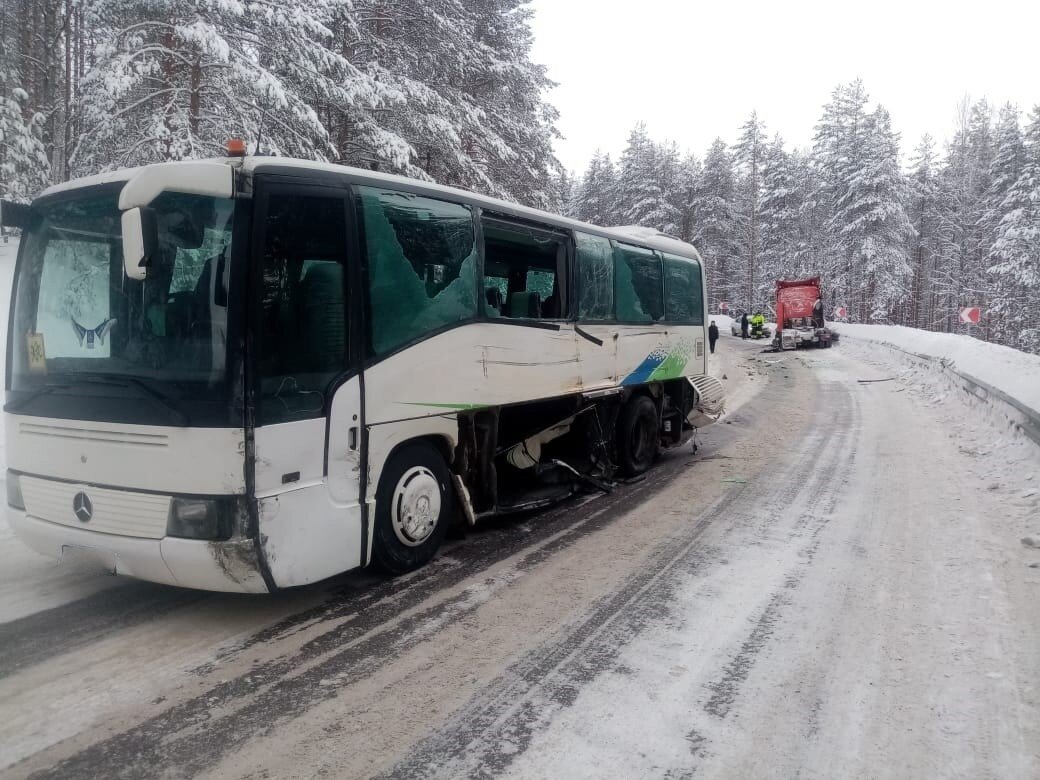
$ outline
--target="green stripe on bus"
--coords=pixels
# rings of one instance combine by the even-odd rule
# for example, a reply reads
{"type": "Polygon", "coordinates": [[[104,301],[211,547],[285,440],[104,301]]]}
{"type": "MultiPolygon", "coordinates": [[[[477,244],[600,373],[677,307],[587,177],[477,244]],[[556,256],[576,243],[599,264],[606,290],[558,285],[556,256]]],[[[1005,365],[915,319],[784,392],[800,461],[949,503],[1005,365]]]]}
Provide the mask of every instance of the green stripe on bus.
{"type": "Polygon", "coordinates": [[[483,408],[487,405],[481,404],[458,404],[440,403],[418,402],[400,402],[406,405],[424,406],[428,407],[461,410],[471,410],[483,408]]]}

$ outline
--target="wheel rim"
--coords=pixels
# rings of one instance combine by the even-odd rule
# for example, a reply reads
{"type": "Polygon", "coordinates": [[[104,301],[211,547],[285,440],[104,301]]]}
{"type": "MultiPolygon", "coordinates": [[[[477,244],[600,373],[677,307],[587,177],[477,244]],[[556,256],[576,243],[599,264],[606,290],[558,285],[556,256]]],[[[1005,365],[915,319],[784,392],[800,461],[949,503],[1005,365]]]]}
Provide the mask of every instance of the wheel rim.
{"type": "Polygon", "coordinates": [[[435,475],[426,467],[416,466],[407,470],[399,480],[394,492],[391,510],[391,519],[394,533],[403,544],[412,547],[420,545],[430,537],[439,519],[441,507],[441,489],[435,475]]]}

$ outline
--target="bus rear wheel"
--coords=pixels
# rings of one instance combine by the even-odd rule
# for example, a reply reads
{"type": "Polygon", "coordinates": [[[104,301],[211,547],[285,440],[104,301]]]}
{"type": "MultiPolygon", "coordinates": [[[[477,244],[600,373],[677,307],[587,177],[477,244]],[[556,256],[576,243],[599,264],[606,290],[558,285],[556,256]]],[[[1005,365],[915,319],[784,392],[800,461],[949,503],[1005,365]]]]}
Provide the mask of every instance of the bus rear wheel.
{"type": "Polygon", "coordinates": [[[416,443],[405,446],[394,454],[385,466],[377,489],[373,546],[373,561],[378,567],[391,574],[402,574],[420,567],[432,559],[443,541],[451,516],[453,498],[450,473],[440,453],[430,444],[416,443]]]}
{"type": "Polygon", "coordinates": [[[617,446],[619,466],[623,474],[630,477],[640,475],[649,469],[657,456],[659,447],[659,424],[656,406],[650,398],[640,395],[632,398],[625,404],[618,419],[617,430],[617,446]]]}

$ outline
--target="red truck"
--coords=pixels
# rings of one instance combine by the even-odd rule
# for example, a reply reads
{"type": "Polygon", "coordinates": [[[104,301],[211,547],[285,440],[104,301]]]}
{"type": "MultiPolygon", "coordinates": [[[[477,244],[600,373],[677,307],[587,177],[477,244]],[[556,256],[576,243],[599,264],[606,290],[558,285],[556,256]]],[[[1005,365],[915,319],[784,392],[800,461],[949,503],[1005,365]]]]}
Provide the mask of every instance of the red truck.
{"type": "Polygon", "coordinates": [[[822,295],[819,276],[802,280],[778,280],[776,291],[776,330],[773,341],[773,348],[778,350],[812,346],[819,347],[830,347],[836,337],[826,326],[824,321],[822,295]]]}

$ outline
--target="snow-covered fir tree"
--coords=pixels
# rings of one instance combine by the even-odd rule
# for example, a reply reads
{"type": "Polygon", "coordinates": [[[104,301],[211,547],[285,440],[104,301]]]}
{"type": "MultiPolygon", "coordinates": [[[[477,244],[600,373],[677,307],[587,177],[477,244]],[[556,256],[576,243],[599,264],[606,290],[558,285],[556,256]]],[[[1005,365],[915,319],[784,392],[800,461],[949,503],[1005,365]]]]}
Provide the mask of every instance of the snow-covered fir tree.
{"type": "Polygon", "coordinates": [[[1001,205],[1002,216],[990,254],[990,273],[995,285],[993,308],[998,320],[1000,333],[1006,343],[1033,352],[1040,352],[1040,105],[1033,109],[1026,133],[1023,168],[1001,205]]]}
{"type": "Polygon", "coordinates": [[[28,94],[20,87],[15,85],[9,77],[0,59],[0,197],[26,202],[49,182],[49,162],[43,142],[44,117],[40,113],[28,111],[28,94]]]}
{"type": "MultiPolygon", "coordinates": [[[[320,101],[359,104],[373,109],[402,98],[370,79],[331,47],[335,44],[328,25],[335,0],[312,0],[305,14],[295,0],[224,0],[215,3],[192,0],[96,0],[89,13],[102,38],[95,65],[84,76],[80,104],[83,132],[73,153],[73,168],[80,173],[111,166],[119,167],[163,160],[219,155],[227,138],[238,136],[258,141],[270,152],[323,159],[336,156],[327,130],[314,106],[320,101]]],[[[401,160],[406,158],[406,143],[396,150],[401,160]]]]}
{"type": "Polygon", "coordinates": [[[760,245],[757,261],[757,299],[767,299],[774,281],[791,273],[797,266],[796,260],[800,238],[800,225],[803,202],[803,194],[791,162],[791,156],[785,149],[781,139],[778,135],[769,145],[765,146],[762,156],[761,171],[762,186],[758,214],[760,245]]]}
{"type": "Polygon", "coordinates": [[[596,150],[580,182],[577,186],[571,215],[580,220],[603,226],[616,225],[617,204],[616,206],[617,178],[615,167],[609,155],[596,150]]]}
{"type": "Polygon", "coordinates": [[[731,270],[738,265],[741,250],[735,209],[736,187],[733,160],[723,139],[716,139],[708,151],[704,161],[701,178],[693,200],[693,225],[692,242],[699,248],[705,259],[710,301],[715,306],[722,301],[728,302],[733,309],[748,310],[762,303],[748,299],[746,287],[731,270]]]}
{"type": "Polygon", "coordinates": [[[841,234],[853,261],[855,282],[862,286],[857,295],[860,308],[859,318],[885,322],[893,321],[897,308],[908,301],[912,274],[907,249],[913,230],[905,210],[907,195],[904,178],[899,167],[898,137],[892,130],[888,112],[879,106],[868,116],[862,158],[836,202],[841,234]]]}

